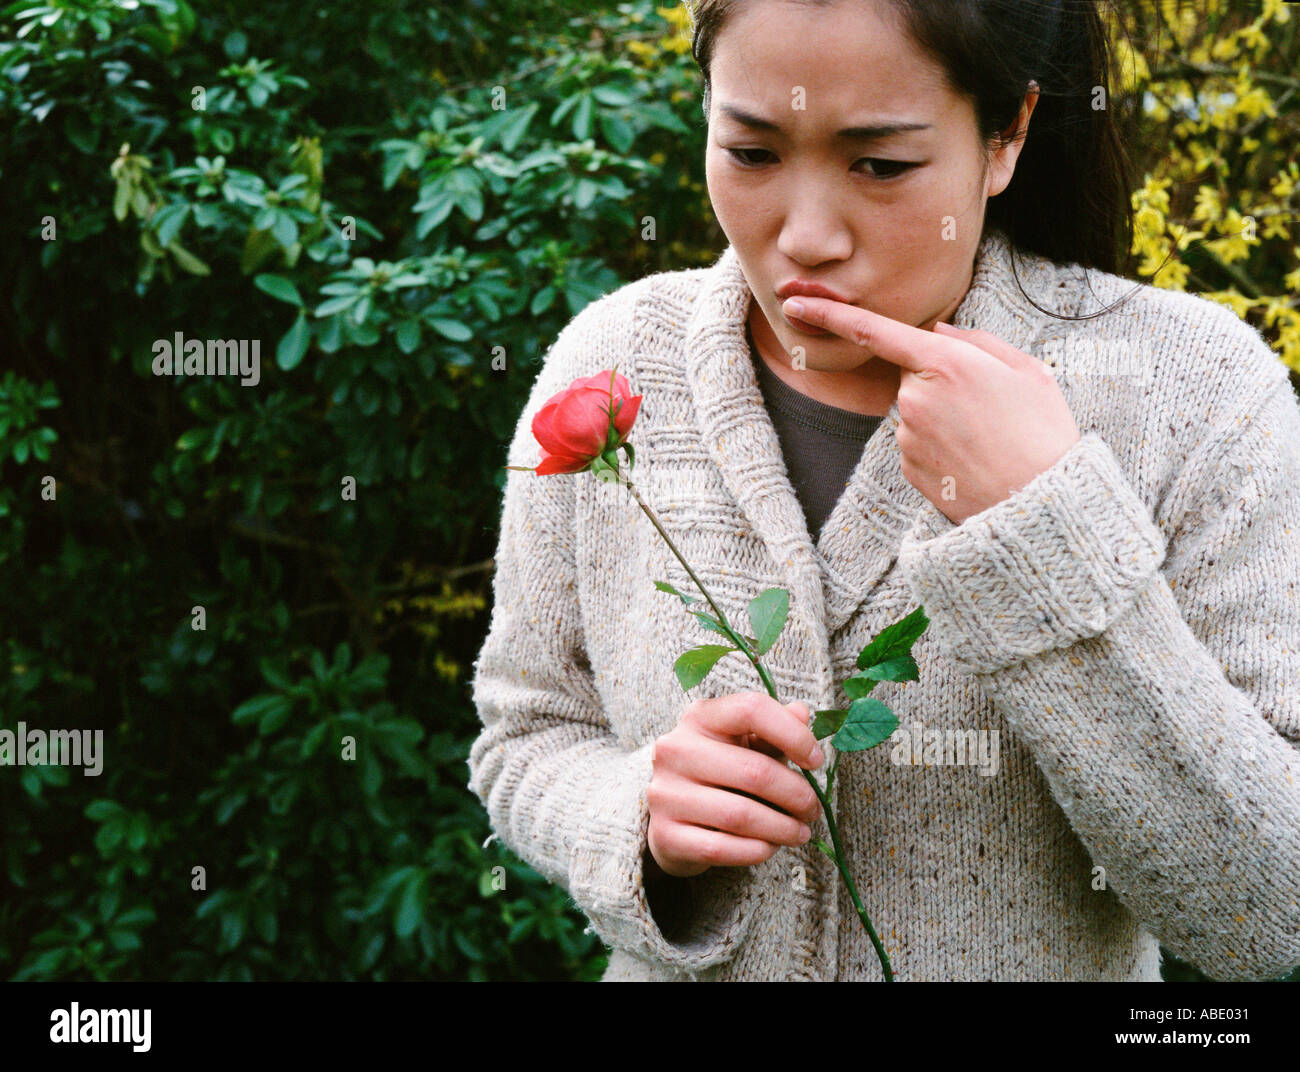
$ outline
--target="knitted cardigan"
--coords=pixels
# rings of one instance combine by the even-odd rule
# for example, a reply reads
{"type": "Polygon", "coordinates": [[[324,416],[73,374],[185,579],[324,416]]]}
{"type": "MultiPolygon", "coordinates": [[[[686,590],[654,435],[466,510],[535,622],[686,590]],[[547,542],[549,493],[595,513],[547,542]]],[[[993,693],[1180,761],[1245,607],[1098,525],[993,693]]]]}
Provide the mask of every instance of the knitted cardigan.
{"type": "MultiPolygon", "coordinates": [[[[1061,314],[1093,313],[1133,290],[1132,280],[1032,256],[1012,260],[1004,235],[986,232],[955,325],[983,328],[1044,361],[1057,379],[1083,437],[1056,464],[1005,500],[955,526],[902,477],[896,403],[868,443],[816,546],[811,540],[758,387],[744,336],[751,294],[732,247],[710,267],[656,274],[623,286],[580,311],[549,348],[507,453],[509,465],[539,463],[530,421],[542,404],[577,378],[616,366],[643,400],[630,440],[637,451],[631,478],[732,623],[748,632],[747,602],[772,585],[790,593],[789,622],[765,660],[781,702],[843,708],[857,653],[880,630],[922,604],[931,624],[913,649],[920,680],[879,683],[873,691],[901,720],[895,739],[841,759],[832,796],[852,875],[900,980],[1160,980],[1160,943],[1218,980],[1272,979],[1300,963],[1300,410],[1284,367],[1256,331],[1228,308],[1197,296],[1142,285],[1121,307],[1094,319],[1067,322],[1039,312],[1020,291],[1061,314]],[[975,732],[997,749],[980,769],[945,742],[975,732]]],[[[715,867],[688,881],[693,905],[685,928],[666,937],[648,906],[643,878],[653,746],[694,699],[763,688],[748,660],[730,653],[687,695],[672,668],[684,649],[716,640],[655,579],[692,594],[695,586],[626,490],[584,473],[547,476],[509,470],[505,486],[490,629],[474,667],[472,694],[484,728],[469,752],[470,785],[504,844],[571,896],[611,952],[604,980],[880,980],[883,974],[832,862],[809,842],[749,867],[715,867]]]]}

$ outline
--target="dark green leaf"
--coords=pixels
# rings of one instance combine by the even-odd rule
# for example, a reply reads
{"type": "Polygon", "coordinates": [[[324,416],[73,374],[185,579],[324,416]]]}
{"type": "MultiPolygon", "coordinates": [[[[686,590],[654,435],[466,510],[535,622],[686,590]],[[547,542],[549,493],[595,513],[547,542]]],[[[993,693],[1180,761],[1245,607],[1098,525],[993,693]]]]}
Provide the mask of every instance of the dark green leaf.
{"type": "Polygon", "coordinates": [[[557,288],[550,286],[545,286],[535,294],[530,304],[530,313],[535,316],[545,311],[554,301],[558,293],[557,288]]]}
{"type": "Polygon", "coordinates": [[[692,602],[700,601],[698,597],[683,594],[670,584],[662,581],[654,581],[656,589],[667,592],[677,596],[688,606],[692,602]]]}
{"type": "Polygon", "coordinates": [[[909,654],[904,654],[878,663],[863,670],[862,676],[875,680],[900,681],[914,681],[919,679],[919,669],[913,657],[909,654]]]}
{"type": "Polygon", "coordinates": [[[275,220],[271,229],[275,238],[283,247],[288,248],[296,241],[298,233],[297,223],[289,213],[278,209],[275,214],[275,220]]]}
{"type": "Polygon", "coordinates": [[[254,277],[254,284],[264,292],[280,301],[301,306],[303,301],[296,287],[292,281],[280,275],[261,273],[254,277]]]}
{"type": "Polygon", "coordinates": [[[305,312],[299,314],[290,328],[278,343],[276,357],[278,366],[285,371],[291,370],[299,364],[306,353],[310,342],[310,334],[305,312]]]}
{"type": "Polygon", "coordinates": [[[120,804],[110,800],[100,799],[92,802],[85,808],[84,813],[86,817],[98,822],[106,821],[123,810],[120,804]]]}
{"type": "Polygon", "coordinates": [[[319,318],[333,315],[351,307],[361,298],[361,292],[355,291],[348,294],[332,298],[322,303],[315,308],[314,315],[319,318]]]}
{"type": "Polygon", "coordinates": [[[100,852],[106,855],[112,851],[119,843],[126,833],[127,824],[124,815],[118,815],[101,826],[94,839],[95,845],[100,852]]]}
{"type": "Polygon", "coordinates": [[[473,332],[468,326],[458,321],[445,318],[430,318],[426,321],[431,328],[450,340],[460,342],[467,341],[473,337],[473,332]]]}
{"type": "Polygon", "coordinates": [[[165,247],[169,245],[178,235],[191,210],[190,205],[185,203],[175,203],[166,206],[155,213],[151,223],[155,231],[159,245],[165,247]]]}
{"type": "Polygon", "coordinates": [[[606,84],[593,87],[592,94],[596,100],[607,106],[620,108],[631,104],[634,98],[625,87],[606,84]]]}
{"type": "Polygon", "coordinates": [[[315,726],[305,735],[300,748],[300,755],[304,758],[309,758],[316,752],[323,740],[328,728],[328,722],[322,721],[315,726]]]}
{"type": "Polygon", "coordinates": [[[174,241],[166,247],[173,255],[179,267],[192,274],[202,276],[210,276],[210,269],[207,264],[174,241]]]}
{"type": "Polygon", "coordinates": [[[132,951],[141,948],[141,941],[138,935],[133,931],[114,928],[107,932],[108,943],[117,951],[132,951]]]}
{"type": "Polygon", "coordinates": [[[396,329],[396,340],[399,347],[404,354],[411,354],[419,345],[421,334],[421,327],[418,320],[404,320],[396,329]]]}
{"type": "Polygon", "coordinates": [[[135,929],[155,921],[157,916],[154,910],[146,906],[140,906],[129,910],[117,918],[115,925],[119,927],[135,929]]]}
{"type": "Polygon", "coordinates": [[[418,926],[422,916],[424,879],[423,874],[417,873],[407,882],[397,902],[394,917],[394,930],[397,937],[404,939],[409,938],[418,926]]]}
{"type": "Polygon", "coordinates": [[[284,697],[274,694],[259,694],[236,708],[231,717],[232,721],[236,724],[245,724],[261,718],[269,711],[274,709],[284,702],[284,697]]]}
{"type": "Polygon", "coordinates": [[[682,688],[685,692],[701,683],[711,671],[718,660],[727,653],[738,649],[727,645],[703,645],[687,651],[677,659],[674,668],[682,688]]]}
{"type": "Polygon", "coordinates": [[[878,700],[865,698],[854,701],[843,724],[832,740],[832,744],[838,751],[845,752],[861,751],[874,747],[889,737],[899,725],[898,720],[891,710],[878,700]]]}
{"type": "Polygon", "coordinates": [[[259,725],[259,735],[266,736],[273,733],[282,727],[291,714],[292,704],[288,697],[278,696],[274,698],[279,702],[263,712],[259,725]]]}
{"type": "Polygon", "coordinates": [[[583,141],[591,136],[591,124],[593,112],[593,103],[591,95],[584,92],[580,97],[574,115],[571,127],[574,137],[579,141],[583,141]]]}
{"type": "Polygon", "coordinates": [[[222,915],[221,922],[221,942],[218,951],[229,952],[238,946],[245,932],[245,919],[235,911],[222,915]]]}
{"type": "Polygon", "coordinates": [[[701,611],[696,610],[691,612],[700,622],[701,626],[711,631],[724,635],[728,635],[719,621],[711,615],[701,611]]]}
{"type": "Polygon", "coordinates": [[[789,608],[789,595],[784,589],[773,587],[765,590],[752,600],[747,608],[757,644],[756,654],[761,655],[767,652],[778,638],[787,619],[789,608]]]}
{"type": "Polygon", "coordinates": [[[857,666],[862,669],[908,654],[912,646],[928,626],[929,620],[920,606],[906,617],[882,630],[859,654],[857,666]]]}
{"type": "Polygon", "coordinates": [[[823,709],[815,712],[815,716],[812,725],[812,730],[816,739],[821,740],[837,732],[842,725],[848,713],[848,709],[823,709]]]}

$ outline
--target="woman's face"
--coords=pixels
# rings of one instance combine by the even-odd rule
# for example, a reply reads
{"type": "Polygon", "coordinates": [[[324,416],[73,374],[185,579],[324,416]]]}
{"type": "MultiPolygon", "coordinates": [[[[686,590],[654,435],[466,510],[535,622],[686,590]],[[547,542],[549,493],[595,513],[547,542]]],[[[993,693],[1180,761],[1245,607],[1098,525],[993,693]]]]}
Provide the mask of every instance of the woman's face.
{"type": "MultiPolygon", "coordinates": [[[[825,284],[851,303],[924,329],[951,317],[969,288],[988,197],[1000,193],[1009,182],[1020,142],[988,158],[977,134],[973,104],[947,88],[941,68],[918,49],[891,19],[891,4],[856,0],[818,9],[783,0],[741,4],[716,37],[712,63],[706,179],[712,205],[754,295],[749,324],[766,355],[774,337],[786,354],[783,362],[827,373],[851,372],[886,376],[895,370],[839,335],[812,335],[793,326],[783,315],[777,289],[796,278],[825,284]],[[845,128],[916,124],[918,130],[837,136],[845,128]],[[771,128],[741,121],[736,112],[771,123],[771,128]]],[[[1030,95],[1018,121],[1026,125],[1036,97],[1030,95]]]]}

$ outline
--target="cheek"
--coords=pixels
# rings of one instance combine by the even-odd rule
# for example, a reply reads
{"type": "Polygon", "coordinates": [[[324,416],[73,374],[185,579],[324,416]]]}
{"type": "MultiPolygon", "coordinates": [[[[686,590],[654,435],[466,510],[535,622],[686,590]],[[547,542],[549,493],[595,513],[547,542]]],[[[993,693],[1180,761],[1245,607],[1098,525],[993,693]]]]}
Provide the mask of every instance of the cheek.
{"type": "Polygon", "coordinates": [[[740,199],[736,184],[729,174],[725,162],[721,158],[721,150],[711,150],[706,154],[705,169],[705,177],[706,191],[715,210],[719,215],[727,213],[740,199]]]}
{"type": "Polygon", "coordinates": [[[935,198],[944,201],[947,205],[944,214],[953,216],[961,224],[979,226],[978,222],[982,216],[985,200],[984,179],[978,167],[970,164],[952,168],[940,177],[935,187],[935,198]]]}
{"type": "MultiPolygon", "coordinates": [[[[978,169],[959,163],[947,165],[937,162],[924,169],[896,205],[898,220],[914,232],[914,244],[924,247],[941,241],[948,220],[947,233],[951,235],[954,225],[957,230],[955,241],[960,244],[965,238],[962,232],[968,228],[972,218],[979,219],[983,198],[978,169]]],[[[954,239],[943,239],[943,243],[950,253],[954,239]]]]}
{"type": "Polygon", "coordinates": [[[890,251],[877,276],[882,281],[872,294],[869,304],[871,309],[888,317],[910,324],[918,324],[945,307],[959,286],[965,244],[942,240],[935,219],[931,216],[914,222],[896,234],[890,251]]]}

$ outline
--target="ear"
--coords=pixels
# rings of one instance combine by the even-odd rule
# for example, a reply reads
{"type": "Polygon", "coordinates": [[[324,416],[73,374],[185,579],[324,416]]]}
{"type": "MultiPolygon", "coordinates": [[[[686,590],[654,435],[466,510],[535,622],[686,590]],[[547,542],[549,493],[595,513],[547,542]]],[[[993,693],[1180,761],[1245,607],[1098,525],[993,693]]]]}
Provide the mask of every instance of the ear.
{"type": "Polygon", "coordinates": [[[1039,87],[1036,81],[1031,80],[1028,91],[1016,118],[1003,133],[1004,145],[991,155],[987,178],[986,197],[996,196],[1006,189],[1013,176],[1016,162],[1023,147],[1031,116],[1039,97],[1039,87]]]}

